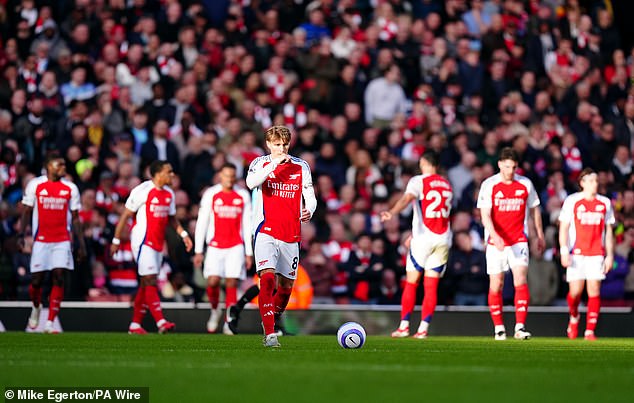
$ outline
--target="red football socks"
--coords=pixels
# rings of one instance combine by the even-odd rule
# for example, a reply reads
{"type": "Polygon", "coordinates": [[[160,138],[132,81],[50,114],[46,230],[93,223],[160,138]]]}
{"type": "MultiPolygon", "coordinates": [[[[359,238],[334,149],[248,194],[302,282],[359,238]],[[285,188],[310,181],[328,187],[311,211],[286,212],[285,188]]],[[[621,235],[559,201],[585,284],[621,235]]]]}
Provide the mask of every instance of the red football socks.
{"type": "Polygon", "coordinates": [[[529,293],[529,289],[527,283],[519,286],[515,287],[515,297],[514,299],[515,307],[516,323],[525,324],[528,311],[528,305],[530,296],[529,293]]]}
{"type": "Polygon", "coordinates": [[[207,295],[212,309],[216,309],[218,307],[219,301],[219,296],[220,290],[219,286],[215,286],[215,287],[208,286],[206,290],[207,295]]]}
{"type": "Polygon", "coordinates": [[[402,295],[401,306],[401,320],[409,321],[410,317],[415,305],[417,284],[406,282],[404,290],[402,295]]]}
{"type": "Polygon", "coordinates": [[[147,311],[145,303],[145,286],[139,286],[134,302],[132,323],[142,324],[141,323],[147,311]]]}
{"type": "Polygon", "coordinates": [[[489,290],[488,299],[488,303],[492,320],[495,326],[503,326],[502,303],[502,292],[495,293],[489,290]]]}
{"type": "Polygon", "coordinates": [[[259,304],[259,308],[262,320],[265,336],[274,333],[274,326],[275,322],[274,311],[274,299],[273,294],[275,286],[275,275],[272,273],[264,273],[260,278],[260,291],[258,300],[259,304]]]}
{"type": "Polygon", "coordinates": [[[42,288],[40,287],[36,287],[35,288],[33,284],[30,284],[29,289],[29,295],[33,304],[34,307],[39,307],[41,303],[42,297],[42,288]]]}
{"type": "Polygon", "coordinates": [[[226,287],[225,290],[225,305],[227,309],[231,306],[235,305],[237,301],[237,291],[235,287],[226,287]]]}
{"type": "Polygon", "coordinates": [[[437,303],[437,291],[439,280],[439,278],[433,277],[424,277],[424,297],[422,307],[422,321],[430,323],[436,307],[437,303]]]}
{"type": "Polygon", "coordinates": [[[149,285],[145,287],[145,301],[149,308],[151,314],[156,322],[158,322],[164,319],[161,306],[159,297],[157,287],[153,285],[149,285]]]}
{"type": "Polygon", "coordinates": [[[53,285],[50,293],[49,300],[49,307],[48,320],[53,321],[58,314],[60,309],[63,298],[64,292],[63,286],[53,285]]]}
{"type": "Polygon", "coordinates": [[[570,316],[575,317],[575,318],[579,316],[579,312],[578,308],[580,303],[581,295],[574,297],[569,293],[568,292],[567,299],[568,306],[569,308],[570,316]]]}
{"type": "Polygon", "coordinates": [[[588,299],[587,312],[586,331],[593,331],[594,333],[597,324],[601,303],[599,295],[594,297],[589,297],[588,299]]]}
{"type": "Polygon", "coordinates": [[[279,287],[274,297],[274,301],[275,313],[276,317],[280,317],[285,310],[290,298],[292,291],[292,287],[288,288],[279,287]]]}

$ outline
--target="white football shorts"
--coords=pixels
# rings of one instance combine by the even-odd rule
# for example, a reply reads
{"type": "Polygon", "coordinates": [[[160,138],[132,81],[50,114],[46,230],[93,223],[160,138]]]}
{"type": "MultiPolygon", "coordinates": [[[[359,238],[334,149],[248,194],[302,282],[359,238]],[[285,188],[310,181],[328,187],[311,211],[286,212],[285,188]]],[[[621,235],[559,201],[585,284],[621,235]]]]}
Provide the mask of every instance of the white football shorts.
{"type": "Polygon", "coordinates": [[[230,248],[222,248],[208,247],[205,256],[203,274],[205,278],[212,276],[217,276],[223,278],[227,278],[246,279],[245,252],[244,245],[240,244],[230,248]]]}
{"type": "Polygon", "coordinates": [[[506,246],[501,252],[493,245],[486,245],[486,254],[487,274],[489,275],[502,273],[517,267],[528,267],[529,259],[529,248],[527,242],[521,242],[510,246],[506,246]]]}
{"type": "Polygon", "coordinates": [[[406,271],[415,271],[422,272],[425,270],[432,270],[442,274],[444,273],[448,259],[449,247],[449,240],[445,237],[415,237],[411,240],[409,253],[407,258],[406,267],[406,271]]]}
{"type": "Polygon", "coordinates": [[[603,272],[604,256],[593,256],[571,255],[571,265],[566,270],[566,281],[568,282],[580,280],[598,280],[600,281],[605,279],[605,275],[603,272]]]}
{"type": "Polygon", "coordinates": [[[139,276],[154,275],[158,275],[161,266],[163,262],[163,256],[162,252],[157,251],[147,245],[138,245],[132,244],[132,249],[137,265],[139,276]]]}
{"type": "Polygon", "coordinates": [[[49,243],[34,241],[33,244],[30,265],[30,269],[31,273],[50,271],[57,268],[62,268],[70,270],[74,270],[74,262],[71,247],[71,242],[68,241],[49,243]]]}
{"type": "Polygon", "coordinates": [[[257,273],[265,269],[275,269],[276,273],[295,281],[297,275],[297,269],[299,262],[299,243],[289,243],[281,241],[267,234],[262,233],[258,233],[255,240],[254,253],[256,269],[257,273]]]}

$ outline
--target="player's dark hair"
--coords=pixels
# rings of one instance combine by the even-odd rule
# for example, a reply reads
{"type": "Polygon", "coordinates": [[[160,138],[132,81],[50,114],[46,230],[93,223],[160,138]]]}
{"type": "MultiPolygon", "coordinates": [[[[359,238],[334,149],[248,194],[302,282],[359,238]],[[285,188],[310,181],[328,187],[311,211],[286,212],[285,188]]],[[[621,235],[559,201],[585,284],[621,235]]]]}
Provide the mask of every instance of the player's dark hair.
{"type": "Polygon", "coordinates": [[[433,167],[438,168],[440,163],[439,158],[439,154],[436,152],[432,150],[429,150],[425,151],[421,157],[421,158],[425,159],[428,163],[432,165],[433,167]]]}
{"type": "Polygon", "coordinates": [[[499,160],[501,161],[510,160],[515,161],[513,162],[519,163],[519,157],[517,153],[513,148],[509,147],[504,147],[500,152],[499,160]]]}
{"type": "Polygon", "coordinates": [[[226,168],[233,169],[233,170],[237,170],[237,169],[236,165],[230,162],[226,162],[221,166],[220,170],[222,170],[226,168]]]}
{"type": "Polygon", "coordinates": [[[162,170],[164,166],[169,164],[169,162],[164,160],[156,160],[151,163],[149,168],[150,170],[150,176],[153,177],[162,170]]]}
{"type": "Polygon", "coordinates": [[[586,167],[579,173],[578,180],[579,184],[581,183],[584,177],[592,174],[596,174],[596,173],[592,168],[586,167]]]}
{"type": "Polygon", "coordinates": [[[55,160],[63,158],[59,153],[55,152],[51,152],[47,154],[45,159],[44,162],[44,167],[48,167],[49,164],[55,160]]]}

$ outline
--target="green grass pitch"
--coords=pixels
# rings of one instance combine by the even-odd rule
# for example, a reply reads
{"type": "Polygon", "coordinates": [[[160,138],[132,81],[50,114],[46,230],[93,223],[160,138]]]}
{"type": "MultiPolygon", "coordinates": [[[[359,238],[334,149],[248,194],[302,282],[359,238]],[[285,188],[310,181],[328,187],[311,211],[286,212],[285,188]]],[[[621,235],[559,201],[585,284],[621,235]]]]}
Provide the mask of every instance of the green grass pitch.
{"type": "Polygon", "coordinates": [[[634,402],[634,339],[601,339],[596,341],[538,338],[526,341],[509,340],[497,343],[492,338],[432,337],[426,340],[394,339],[370,335],[361,350],[345,350],[339,347],[334,336],[289,336],[280,338],[282,349],[265,349],[261,344],[261,337],[251,335],[237,336],[176,334],[137,336],[109,333],[68,333],[56,335],[41,335],[9,332],[0,335],[0,386],[69,386],[149,386],[151,402],[502,402],[634,402]]]}

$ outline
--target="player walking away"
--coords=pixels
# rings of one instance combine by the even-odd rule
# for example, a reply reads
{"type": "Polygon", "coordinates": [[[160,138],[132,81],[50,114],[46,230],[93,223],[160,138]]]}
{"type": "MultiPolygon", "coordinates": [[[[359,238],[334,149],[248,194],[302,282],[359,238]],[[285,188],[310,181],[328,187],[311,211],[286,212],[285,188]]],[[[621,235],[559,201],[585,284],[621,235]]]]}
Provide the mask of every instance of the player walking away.
{"type": "Polygon", "coordinates": [[[498,166],[500,172],[482,182],[478,198],[477,206],[481,211],[482,221],[485,229],[487,273],[490,280],[488,302],[494,326],[495,340],[506,340],[506,334],[502,312],[503,305],[502,294],[505,271],[512,270],[515,292],[515,312],[516,320],[514,336],[517,339],[530,339],[531,333],[526,330],[525,323],[528,309],[529,293],[527,282],[527,274],[529,258],[529,252],[527,235],[528,231],[528,213],[531,213],[536,231],[539,250],[543,251],[545,245],[539,208],[540,202],[533,185],[529,179],[515,173],[518,165],[518,155],[512,148],[506,147],[501,150],[498,166]]]}
{"type": "Polygon", "coordinates": [[[612,268],[614,260],[614,242],[612,228],[615,222],[611,201],[607,197],[597,194],[598,184],[597,174],[591,168],[586,168],[580,173],[579,181],[582,191],[568,196],[565,200],[559,217],[560,225],[559,235],[561,259],[562,266],[567,268],[566,279],[569,284],[569,293],[567,298],[570,314],[567,335],[570,339],[575,339],[578,335],[578,326],[580,317],[578,308],[585,283],[588,296],[586,327],[584,336],[586,340],[596,340],[595,331],[600,309],[600,290],[601,282],[612,268]]]}
{"type": "Polygon", "coordinates": [[[159,333],[165,333],[174,329],[175,324],[166,320],[163,316],[157,286],[157,276],[163,260],[162,252],[164,244],[166,225],[171,225],[181,236],[188,252],[192,249],[192,242],[188,234],[175,218],[176,209],[174,193],[170,187],[174,173],[171,164],[166,161],[156,160],[150,164],[150,174],[152,179],[144,182],[133,188],[125,204],[125,209],[116,226],[111,246],[111,254],[114,255],[118,250],[121,243],[120,237],[124,227],[134,215],[135,221],[130,237],[133,252],[141,280],[134,302],[134,309],[132,321],[129,327],[129,334],[143,334],[147,333],[140,325],[148,307],[156,323],[159,333]]]}
{"type": "Polygon", "coordinates": [[[266,144],[270,154],[256,159],[251,163],[246,180],[247,187],[254,190],[254,222],[256,226],[254,248],[256,267],[260,280],[259,306],[265,336],[263,344],[267,347],[279,347],[278,337],[274,330],[275,318],[281,316],[289,301],[299,262],[300,222],[309,222],[317,204],[313,187],[310,169],[306,161],[288,155],[291,132],[286,126],[273,126],[265,131],[266,144]]]}
{"type": "Polygon", "coordinates": [[[412,226],[412,234],[406,266],[407,279],[401,302],[401,321],[398,329],[392,333],[392,337],[409,337],[410,317],[415,305],[416,292],[421,276],[424,271],[424,297],[422,307],[422,318],[418,330],[413,337],[420,339],[427,338],[428,328],[437,304],[437,291],[439,280],[446,268],[450,239],[449,218],[453,193],[449,182],[437,173],[439,161],[438,155],[432,151],[426,151],[418,163],[423,174],[412,177],[409,181],[404,194],[390,210],[381,213],[381,220],[386,221],[402,211],[408,204],[414,202],[414,212],[412,226]]]}
{"type": "Polygon", "coordinates": [[[230,307],[236,304],[238,280],[245,278],[245,267],[251,267],[253,260],[253,254],[251,240],[251,201],[249,192],[235,186],[236,178],[236,166],[230,163],[225,163],[219,173],[220,183],[208,188],[203,194],[200,205],[195,235],[195,248],[194,265],[199,268],[205,259],[203,273],[207,281],[207,293],[211,307],[211,314],[207,326],[207,332],[212,333],[216,332],[222,314],[218,307],[221,277],[225,279],[225,305],[227,313],[222,332],[230,335],[234,334],[228,326],[230,307]],[[203,258],[203,248],[207,245],[206,253],[203,258]]]}
{"type": "Polygon", "coordinates": [[[44,327],[44,333],[54,333],[53,322],[59,312],[64,293],[64,282],[65,270],[74,270],[70,231],[72,226],[73,233],[79,242],[78,260],[83,260],[87,255],[79,217],[80,201],[79,190],[75,184],[65,179],[66,169],[65,159],[56,155],[51,155],[46,159],[45,166],[47,174],[30,180],[26,187],[22,202],[24,206],[21,222],[20,242],[22,246],[29,220],[32,219],[31,230],[33,241],[30,265],[31,281],[29,292],[33,305],[27,327],[34,329],[38,328],[42,298],[42,285],[46,272],[50,270],[52,284],[49,300],[49,308],[48,319],[44,327]]]}

